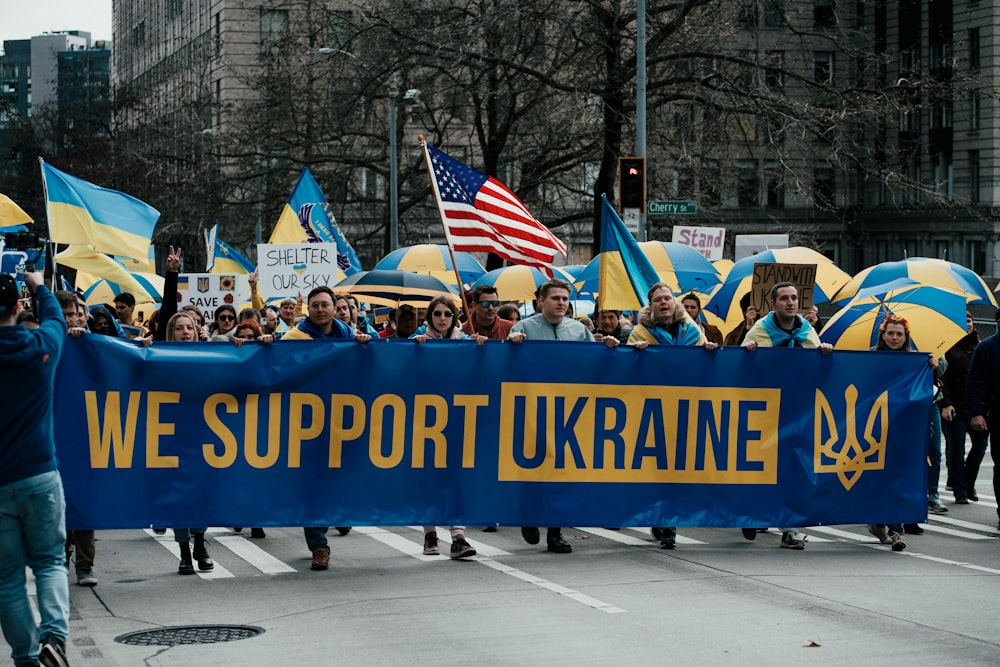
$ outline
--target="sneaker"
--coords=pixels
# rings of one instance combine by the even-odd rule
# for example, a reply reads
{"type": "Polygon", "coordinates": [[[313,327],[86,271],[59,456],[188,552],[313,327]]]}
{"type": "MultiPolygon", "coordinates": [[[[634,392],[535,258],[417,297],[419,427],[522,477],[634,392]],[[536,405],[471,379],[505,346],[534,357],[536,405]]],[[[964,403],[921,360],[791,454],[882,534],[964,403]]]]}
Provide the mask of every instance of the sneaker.
{"type": "Polygon", "coordinates": [[[884,524],[868,524],[867,528],[868,532],[877,538],[881,544],[891,544],[892,542],[891,537],[888,530],[888,526],[884,524]]]}
{"type": "Polygon", "coordinates": [[[464,536],[458,536],[453,538],[450,550],[450,558],[455,559],[471,557],[477,555],[477,551],[467,542],[464,536]]]}
{"type": "Polygon", "coordinates": [[[539,543],[540,537],[539,529],[536,527],[522,527],[521,530],[522,537],[528,544],[535,545],[539,543]]]}
{"type": "Polygon", "coordinates": [[[893,532],[888,535],[891,542],[891,547],[892,551],[901,551],[906,548],[906,544],[904,538],[898,533],[893,532]]]}
{"type": "Polygon", "coordinates": [[[798,532],[797,530],[788,530],[783,532],[781,540],[780,547],[783,548],[798,550],[803,550],[805,547],[805,543],[807,536],[798,532]]]}
{"type": "Polygon", "coordinates": [[[91,568],[79,568],[76,573],[78,585],[92,587],[98,585],[98,579],[93,574],[91,568]]]}
{"type": "Polygon", "coordinates": [[[313,550],[312,553],[311,570],[325,570],[329,568],[330,550],[328,547],[320,547],[313,550]]]}
{"type": "Polygon", "coordinates": [[[969,500],[967,496],[956,496],[955,501],[956,504],[969,504],[969,500]]]}
{"type": "Polygon", "coordinates": [[[751,541],[755,541],[758,532],[756,528],[742,528],[741,531],[742,535],[746,540],[751,541]]]}
{"type": "Polygon", "coordinates": [[[38,659],[40,665],[47,667],[68,667],[69,663],[66,654],[64,641],[54,635],[47,635],[41,639],[38,659]]]}
{"type": "Polygon", "coordinates": [[[924,534],[924,529],[917,524],[904,524],[904,533],[911,535],[920,535],[924,534]]]}
{"type": "Polygon", "coordinates": [[[929,496],[928,503],[928,511],[933,514],[940,514],[947,513],[949,510],[941,501],[938,495],[929,496]]]}
{"type": "Polygon", "coordinates": [[[423,553],[424,555],[433,556],[440,555],[440,553],[436,531],[432,531],[425,534],[423,553]]]}

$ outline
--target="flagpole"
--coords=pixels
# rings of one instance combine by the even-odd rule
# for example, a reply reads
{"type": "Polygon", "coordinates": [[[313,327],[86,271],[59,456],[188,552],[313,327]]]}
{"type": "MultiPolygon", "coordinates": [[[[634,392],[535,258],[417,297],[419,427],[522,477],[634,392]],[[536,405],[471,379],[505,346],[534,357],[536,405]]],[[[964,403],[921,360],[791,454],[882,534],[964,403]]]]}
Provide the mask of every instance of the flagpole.
{"type": "Polygon", "coordinates": [[[433,176],[433,169],[427,149],[427,145],[424,139],[423,135],[418,135],[418,142],[423,151],[429,179],[434,193],[440,220],[443,228],[446,242],[456,278],[457,283],[466,320],[470,322],[470,329],[474,330],[471,323],[471,315],[464,288],[455,257],[449,232],[444,220],[444,216],[440,206],[441,201],[436,182],[433,176]]]}
{"type": "MultiPolygon", "coordinates": [[[[48,226],[51,219],[50,210],[50,204],[47,189],[47,184],[44,167],[44,159],[40,156],[38,156],[39,165],[40,169],[43,188],[43,196],[45,201],[46,213],[46,222],[48,226]]],[[[57,247],[56,243],[52,241],[52,262],[53,266],[52,281],[52,290],[56,291],[56,278],[58,271],[58,265],[56,261],[57,247]]],[[[51,225],[49,228],[51,234],[51,225]]]]}

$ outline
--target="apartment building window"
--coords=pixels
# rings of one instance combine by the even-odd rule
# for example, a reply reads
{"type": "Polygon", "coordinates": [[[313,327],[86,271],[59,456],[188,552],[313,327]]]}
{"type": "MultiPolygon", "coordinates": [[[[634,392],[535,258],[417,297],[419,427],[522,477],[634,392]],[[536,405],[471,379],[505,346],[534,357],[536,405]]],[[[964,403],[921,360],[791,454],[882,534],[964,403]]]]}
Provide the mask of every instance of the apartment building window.
{"type": "Polygon", "coordinates": [[[833,166],[826,162],[817,162],[814,166],[814,177],[813,192],[814,204],[818,207],[832,207],[835,202],[835,180],[833,166]]]}
{"type": "Polygon", "coordinates": [[[738,167],[737,192],[737,202],[739,207],[755,207],[759,206],[760,193],[760,179],[757,170],[757,162],[754,160],[744,160],[739,162],[738,167]]]}
{"type": "Polygon", "coordinates": [[[835,52],[829,51],[816,51],[814,54],[814,80],[819,83],[824,84],[833,84],[835,68],[835,52]]]}
{"type": "Polygon", "coordinates": [[[981,98],[980,91],[976,89],[969,90],[969,102],[970,120],[969,129],[974,132],[980,130],[981,124],[981,98]]]}
{"type": "Polygon", "coordinates": [[[327,26],[327,37],[324,46],[336,49],[346,49],[349,45],[350,38],[354,31],[351,21],[351,13],[344,11],[334,11],[330,13],[327,26]]]}
{"type": "Polygon", "coordinates": [[[776,28],[785,26],[786,22],[784,8],[785,3],[784,0],[764,0],[763,5],[763,19],[764,27],[771,28],[776,28]]]}
{"type": "Polygon", "coordinates": [[[967,261],[965,265],[974,271],[980,274],[985,273],[986,268],[985,251],[984,253],[982,242],[977,240],[970,240],[966,242],[967,252],[967,261]]]}
{"type": "Polygon", "coordinates": [[[979,69],[981,65],[980,54],[980,35],[979,28],[971,28],[968,32],[969,64],[970,69],[975,70],[979,69]]]}
{"type": "Polygon", "coordinates": [[[980,202],[980,159],[978,150],[971,150],[968,154],[969,167],[970,193],[970,202],[975,203],[980,202]]]}
{"type": "Polygon", "coordinates": [[[784,64],[784,51],[767,51],[765,54],[765,86],[772,91],[778,91],[784,88],[784,74],[783,70],[784,64]]]}
{"type": "Polygon", "coordinates": [[[184,0],[166,0],[166,15],[168,20],[181,17],[183,12],[184,0]]]}
{"type": "Polygon", "coordinates": [[[935,193],[943,195],[950,199],[954,196],[953,183],[953,168],[952,157],[949,153],[943,152],[934,159],[933,174],[935,193]]]}
{"type": "Polygon", "coordinates": [[[765,162],[766,182],[766,195],[767,199],[766,206],[770,209],[783,209],[785,205],[785,198],[783,177],[780,168],[780,164],[776,161],[765,162]]]}
{"type": "Polygon", "coordinates": [[[901,78],[911,77],[918,73],[917,71],[919,60],[918,54],[916,49],[912,48],[899,51],[899,70],[901,78]]]}
{"type": "Polygon", "coordinates": [[[837,23],[836,13],[833,0],[814,0],[813,5],[814,27],[834,27],[837,23]]]}
{"type": "Polygon", "coordinates": [[[214,28],[213,26],[214,47],[216,56],[220,55],[222,47],[221,24],[221,13],[217,12],[214,16],[214,28]]]}
{"type": "Polygon", "coordinates": [[[276,53],[282,42],[288,37],[288,11],[277,9],[261,9],[260,30],[261,50],[265,53],[276,53]]]}
{"type": "Polygon", "coordinates": [[[953,105],[951,99],[945,98],[938,98],[933,100],[931,108],[930,125],[932,129],[948,128],[952,126],[952,109],[953,105]]]}
{"type": "Polygon", "coordinates": [[[757,27],[759,19],[757,0],[741,0],[740,6],[738,12],[738,23],[743,26],[748,27],[757,27]]]}
{"type": "Polygon", "coordinates": [[[703,164],[703,168],[700,175],[700,186],[699,188],[701,199],[708,206],[720,206],[722,201],[722,189],[720,185],[722,181],[721,168],[716,160],[706,160],[703,164]]]}

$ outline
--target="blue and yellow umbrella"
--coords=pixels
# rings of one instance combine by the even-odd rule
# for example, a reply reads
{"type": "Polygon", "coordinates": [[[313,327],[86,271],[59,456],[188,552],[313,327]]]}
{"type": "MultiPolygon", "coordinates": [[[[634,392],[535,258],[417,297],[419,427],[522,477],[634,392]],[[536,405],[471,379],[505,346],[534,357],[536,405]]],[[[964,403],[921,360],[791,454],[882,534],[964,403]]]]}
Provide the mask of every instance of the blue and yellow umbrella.
{"type": "MultiPolygon", "coordinates": [[[[384,256],[373,268],[377,270],[403,270],[432,276],[451,285],[456,285],[456,276],[447,245],[435,244],[421,244],[397,249],[384,256]]],[[[470,285],[487,272],[471,253],[456,251],[454,255],[462,285],[470,285]]]]}
{"type": "Polygon", "coordinates": [[[135,298],[137,304],[157,302],[161,301],[165,278],[153,273],[134,272],[130,274],[142,288],[142,292],[131,288],[127,289],[118,284],[107,279],[98,277],[78,269],[75,284],[77,289],[83,290],[83,298],[88,305],[109,304],[113,302],[114,297],[124,292],[130,292],[135,298]]]}
{"type": "MultiPolygon", "coordinates": [[[[481,276],[471,287],[472,290],[481,285],[492,285],[497,289],[499,300],[523,302],[534,300],[537,288],[550,279],[545,273],[534,267],[523,265],[512,265],[490,271],[481,276]]],[[[553,267],[554,277],[568,282],[572,285],[572,277],[557,267],[553,267]]],[[[574,289],[569,298],[573,299],[578,298],[574,289]]]]}
{"type": "Polygon", "coordinates": [[[397,307],[403,305],[424,306],[437,296],[448,296],[457,302],[460,298],[453,287],[432,276],[399,270],[372,270],[352,274],[331,288],[336,294],[352,294],[362,301],[374,304],[397,307]]]}
{"type": "Polygon", "coordinates": [[[890,315],[905,318],[910,329],[912,344],[917,351],[928,352],[938,358],[966,335],[966,297],[962,293],[919,283],[907,278],[899,278],[884,285],[860,290],[850,302],[827,322],[820,335],[822,341],[833,344],[836,349],[867,350],[877,345],[880,325],[890,315]]]}
{"type": "Polygon", "coordinates": [[[861,289],[875,288],[892,282],[900,278],[907,278],[920,283],[963,293],[968,303],[989,305],[996,308],[997,302],[982,278],[972,270],[955,263],[933,258],[916,257],[898,261],[884,262],[867,268],[860,272],[834,295],[833,302],[839,305],[847,304],[861,289]]]}
{"type": "Polygon", "coordinates": [[[739,304],[741,298],[750,291],[755,264],[761,262],[796,264],[815,264],[817,268],[812,303],[817,304],[828,302],[845,285],[851,280],[851,276],[839,268],[828,258],[816,251],[805,247],[792,247],[783,249],[766,250],[756,255],[744,258],[734,263],[722,285],[705,307],[708,312],[726,321],[730,329],[743,320],[744,315],[739,304]]]}
{"type": "MultiPolygon", "coordinates": [[[[721,277],[711,262],[695,250],[686,245],[670,242],[650,241],[637,244],[650,261],[660,280],[670,286],[676,295],[694,291],[704,294],[711,292],[714,287],[722,282],[721,277]]],[[[600,263],[598,254],[576,277],[574,284],[581,295],[598,296],[598,287],[600,263]]]]}

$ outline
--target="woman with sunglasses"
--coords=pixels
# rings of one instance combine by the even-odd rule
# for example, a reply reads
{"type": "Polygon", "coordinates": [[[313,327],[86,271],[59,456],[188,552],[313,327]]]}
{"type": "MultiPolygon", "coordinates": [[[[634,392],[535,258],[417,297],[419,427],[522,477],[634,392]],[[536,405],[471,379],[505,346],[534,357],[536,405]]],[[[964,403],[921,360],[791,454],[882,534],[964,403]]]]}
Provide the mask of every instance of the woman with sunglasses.
{"type": "Polygon", "coordinates": [[[466,335],[462,330],[459,322],[457,309],[451,300],[447,297],[442,296],[433,298],[426,309],[425,322],[414,331],[410,338],[420,343],[424,343],[427,339],[472,339],[481,344],[486,341],[488,337],[478,334],[472,336],[466,335]]]}
{"type": "MultiPolygon", "coordinates": [[[[928,508],[931,513],[943,513],[949,510],[941,503],[937,490],[940,475],[941,437],[940,412],[932,405],[930,422],[928,426],[928,460],[930,465],[928,476],[928,508]]],[[[905,318],[890,315],[880,324],[878,341],[873,350],[914,352],[909,324],[905,318]]],[[[883,544],[889,544],[894,551],[902,551],[906,546],[902,533],[919,534],[925,532],[916,524],[868,524],[868,531],[883,544]]],[[[935,370],[935,378],[941,377],[946,370],[947,362],[936,358],[928,353],[928,362],[931,368],[935,370]]],[[[940,390],[935,387],[934,403],[939,400],[940,390]]]]}
{"type": "MultiPolygon", "coordinates": [[[[457,309],[449,298],[443,296],[434,298],[428,305],[425,316],[425,324],[417,328],[410,338],[423,345],[429,339],[475,340],[481,346],[488,338],[480,334],[472,336],[466,335],[459,326],[457,309]]],[[[450,557],[456,559],[472,557],[477,553],[465,538],[466,526],[450,526],[451,540],[450,557]]],[[[440,555],[436,526],[423,526],[425,536],[423,554],[431,556],[440,555]]]]}
{"type": "Polygon", "coordinates": [[[224,304],[216,309],[214,322],[212,326],[210,340],[216,342],[228,342],[232,339],[235,332],[236,322],[236,312],[234,307],[228,304],[224,304]]]}

